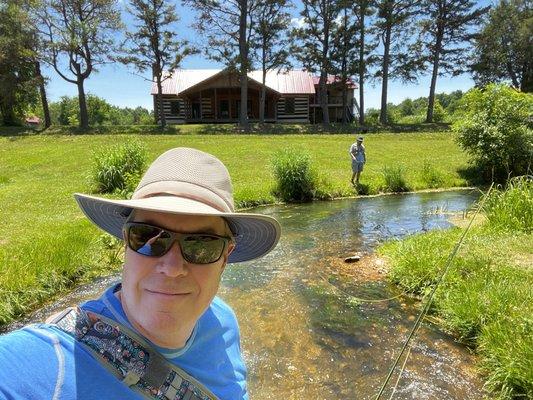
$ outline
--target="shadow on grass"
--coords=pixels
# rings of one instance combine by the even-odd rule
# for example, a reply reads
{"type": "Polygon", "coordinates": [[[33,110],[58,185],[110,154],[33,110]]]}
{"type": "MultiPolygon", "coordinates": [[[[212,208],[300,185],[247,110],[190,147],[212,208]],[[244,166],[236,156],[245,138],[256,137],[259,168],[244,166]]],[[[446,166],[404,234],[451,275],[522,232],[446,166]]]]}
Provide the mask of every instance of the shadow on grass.
{"type": "Polygon", "coordinates": [[[468,165],[470,166],[458,168],[457,172],[458,172],[459,176],[465,180],[469,186],[480,186],[487,185],[487,182],[490,181],[490,177],[487,181],[484,171],[480,167],[473,165],[468,165]]]}

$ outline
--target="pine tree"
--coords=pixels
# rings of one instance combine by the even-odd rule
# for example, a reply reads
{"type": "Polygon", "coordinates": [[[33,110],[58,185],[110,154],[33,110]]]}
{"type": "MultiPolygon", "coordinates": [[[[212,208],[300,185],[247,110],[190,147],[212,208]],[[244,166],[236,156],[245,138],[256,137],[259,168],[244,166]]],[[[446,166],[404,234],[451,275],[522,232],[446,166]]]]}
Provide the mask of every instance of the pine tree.
{"type": "Polygon", "coordinates": [[[467,68],[467,61],[470,57],[469,53],[471,49],[470,44],[474,36],[472,29],[478,25],[484,14],[488,11],[489,7],[476,7],[476,1],[472,0],[423,0],[421,12],[424,16],[421,21],[421,33],[419,41],[424,53],[424,60],[431,67],[432,75],[428,103],[426,122],[433,122],[433,111],[435,100],[435,93],[437,77],[448,74],[456,75],[465,72],[467,68]]]}
{"type": "Polygon", "coordinates": [[[365,109],[364,92],[365,84],[370,75],[369,69],[375,62],[375,58],[372,54],[378,43],[372,39],[369,30],[369,19],[375,14],[375,0],[355,0],[352,7],[354,16],[356,20],[356,35],[355,46],[358,51],[358,56],[354,67],[357,71],[358,75],[359,97],[359,117],[358,121],[360,125],[365,125],[365,109]]]}
{"type": "Polygon", "coordinates": [[[185,56],[193,52],[186,42],[177,40],[178,18],[175,5],[167,0],[130,0],[128,11],[132,14],[136,22],[136,30],[126,32],[127,40],[122,49],[128,55],[119,57],[118,60],[126,64],[132,64],[141,73],[151,71],[151,81],[155,82],[157,87],[156,102],[154,109],[154,115],[163,129],[166,125],[166,121],[163,104],[163,94],[162,85],[164,81],[171,78],[174,71],[178,67],[185,56]]]}
{"type": "Polygon", "coordinates": [[[294,30],[294,35],[298,40],[298,44],[295,48],[295,56],[309,72],[320,74],[319,87],[319,99],[322,112],[324,126],[328,127],[330,123],[329,118],[327,88],[328,75],[333,71],[332,63],[329,57],[332,49],[332,45],[335,19],[338,17],[341,6],[339,0],[303,0],[304,9],[300,12],[304,22],[303,26],[294,30]]]}
{"type": "Polygon", "coordinates": [[[421,0],[381,0],[376,3],[377,9],[377,19],[374,26],[377,34],[380,39],[383,46],[383,54],[381,60],[381,67],[377,73],[377,77],[381,78],[382,84],[381,105],[379,121],[383,124],[387,124],[387,106],[388,84],[389,79],[400,79],[405,82],[416,80],[416,76],[422,67],[418,58],[414,57],[409,47],[409,39],[412,35],[414,21],[419,11],[418,6],[421,0]]]}
{"type": "Polygon", "coordinates": [[[261,91],[259,115],[260,123],[264,123],[266,96],[266,76],[268,71],[279,69],[288,66],[288,59],[289,53],[287,49],[289,42],[286,34],[290,24],[290,15],[287,11],[289,4],[287,0],[263,0],[258,6],[255,12],[255,34],[253,40],[253,44],[262,72],[262,87],[261,91]]]}
{"type": "Polygon", "coordinates": [[[254,21],[253,17],[260,0],[227,0],[223,2],[210,0],[183,0],[183,4],[187,4],[197,11],[196,29],[207,37],[207,48],[206,55],[215,61],[224,62],[229,70],[238,71],[241,94],[241,102],[239,124],[243,129],[247,130],[249,125],[247,108],[248,100],[248,73],[252,68],[250,49],[254,30],[254,21]]]}

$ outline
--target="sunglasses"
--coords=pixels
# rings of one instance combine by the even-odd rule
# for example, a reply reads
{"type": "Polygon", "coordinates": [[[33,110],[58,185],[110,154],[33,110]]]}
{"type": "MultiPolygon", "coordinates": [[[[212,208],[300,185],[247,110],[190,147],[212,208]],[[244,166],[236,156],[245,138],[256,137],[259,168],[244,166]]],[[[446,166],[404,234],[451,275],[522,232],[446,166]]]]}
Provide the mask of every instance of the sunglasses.
{"type": "Polygon", "coordinates": [[[220,259],[227,244],[233,240],[232,238],[218,235],[202,233],[182,233],[174,232],[155,226],[143,223],[133,222],[124,224],[124,234],[126,243],[130,249],[139,254],[150,257],[161,257],[167,253],[176,241],[178,241],[183,258],[188,262],[194,264],[208,264],[216,262],[220,259]]]}

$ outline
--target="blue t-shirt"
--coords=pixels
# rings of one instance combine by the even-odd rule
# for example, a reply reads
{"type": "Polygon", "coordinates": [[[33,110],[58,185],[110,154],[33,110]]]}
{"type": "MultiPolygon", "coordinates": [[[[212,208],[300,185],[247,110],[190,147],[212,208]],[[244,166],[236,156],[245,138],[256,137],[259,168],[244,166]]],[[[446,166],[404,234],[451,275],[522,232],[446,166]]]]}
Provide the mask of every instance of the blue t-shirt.
{"type": "MultiPolygon", "coordinates": [[[[77,399],[122,399],[137,399],[141,398],[113,375],[85,349],[68,334],[49,324],[33,324],[0,337],[0,399],[52,399],[56,400],[77,399]]],[[[235,315],[229,306],[216,296],[210,306],[198,321],[191,336],[184,347],[180,349],[168,349],[155,346],[164,357],[196,378],[219,398],[225,400],[248,399],[246,384],[246,369],[241,356],[239,330],[235,315]]],[[[114,294],[118,286],[112,286],[97,300],[88,301],[82,305],[83,309],[99,313],[133,329],[127,319],[120,302],[114,294]]]]}

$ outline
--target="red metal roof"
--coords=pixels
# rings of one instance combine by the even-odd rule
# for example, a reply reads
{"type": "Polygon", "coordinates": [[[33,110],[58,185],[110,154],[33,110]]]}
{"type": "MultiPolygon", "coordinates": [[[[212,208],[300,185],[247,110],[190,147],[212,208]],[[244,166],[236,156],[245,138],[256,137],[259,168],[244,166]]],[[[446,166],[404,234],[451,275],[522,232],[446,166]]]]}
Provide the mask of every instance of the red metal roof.
{"type": "MultiPolygon", "coordinates": [[[[294,70],[286,72],[267,71],[265,85],[269,88],[281,94],[315,94],[315,87],[312,76],[309,72],[300,70],[294,70]]],[[[226,70],[219,69],[216,70],[212,69],[198,70],[186,69],[175,70],[171,78],[167,79],[163,82],[163,94],[172,95],[178,95],[182,92],[226,70]]],[[[262,84],[262,71],[253,71],[248,74],[250,79],[262,84]]],[[[150,93],[153,95],[157,93],[157,86],[154,82],[150,93]]]]}
{"type": "Polygon", "coordinates": [[[30,116],[32,117],[27,117],[25,120],[26,123],[31,124],[39,124],[41,120],[40,119],[39,117],[35,116],[30,116]]]}
{"type": "MultiPolygon", "coordinates": [[[[327,83],[328,85],[332,84],[336,82],[340,82],[341,81],[341,77],[336,76],[332,75],[328,75],[327,79],[327,83]]],[[[352,80],[348,78],[348,87],[352,89],[356,89],[358,87],[357,86],[352,80]]],[[[319,85],[320,77],[321,76],[313,76],[313,81],[314,85],[319,85]]]]}

